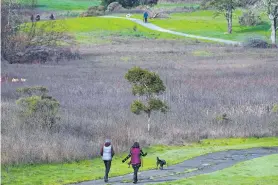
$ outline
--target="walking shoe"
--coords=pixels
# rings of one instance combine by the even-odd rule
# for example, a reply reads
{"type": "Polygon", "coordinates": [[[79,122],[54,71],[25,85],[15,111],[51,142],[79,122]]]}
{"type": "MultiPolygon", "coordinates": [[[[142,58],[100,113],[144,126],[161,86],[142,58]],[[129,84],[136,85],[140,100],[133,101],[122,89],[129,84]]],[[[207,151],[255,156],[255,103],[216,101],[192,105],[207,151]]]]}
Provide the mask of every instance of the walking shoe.
{"type": "Polygon", "coordinates": [[[106,177],[104,177],[104,182],[108,182],[108,178],[106,177]]]}

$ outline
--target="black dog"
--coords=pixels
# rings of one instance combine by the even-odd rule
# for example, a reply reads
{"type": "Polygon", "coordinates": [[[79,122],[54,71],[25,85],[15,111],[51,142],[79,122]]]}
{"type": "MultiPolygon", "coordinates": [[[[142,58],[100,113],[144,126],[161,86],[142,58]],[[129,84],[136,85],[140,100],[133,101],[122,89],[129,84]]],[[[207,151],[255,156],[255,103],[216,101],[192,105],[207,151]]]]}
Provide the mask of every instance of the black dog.
{"type": "Polygon", "coordinates": [[[157,164],[156,162],[157,165],[157,169],[159,165],[160,167],[161,171],[163,169],[163,165],[166,165],[166,161],[162,159],[159,159],[157,156],[157,164]]]}

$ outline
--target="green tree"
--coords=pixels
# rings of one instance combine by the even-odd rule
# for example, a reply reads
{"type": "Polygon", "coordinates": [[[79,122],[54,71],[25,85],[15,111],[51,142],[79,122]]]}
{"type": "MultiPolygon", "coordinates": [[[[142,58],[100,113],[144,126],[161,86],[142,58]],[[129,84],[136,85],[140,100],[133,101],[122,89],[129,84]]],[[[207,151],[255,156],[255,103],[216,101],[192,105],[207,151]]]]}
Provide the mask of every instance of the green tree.
{"type": "Polygon", "coordinates": [[[126,73],[125,78],[126,79],[132,84],[132,92],[134,96],[138,96],[138,100],[136,100],[131,104],[131,111],[135,114],[139,115],[143,112],[147,114],[148,118],[148,131],[150,131],[150,125],[151,113],[154,111],[159,111],[163,113],[167,113],[168,107],[165,102],[161,101],[158,96],[164,92],[165,92],[166,88],[163,83],[163,82],[157,74],[144,69],[142,69],[139,67],[135,67],[131,69],[126,73]],[[144,100],[139,100],[139,96],[140,97],[144,100]]]}
{"type": "Polygon", "coordinates": [[[17,104],[20,108],[20,118],[25,122],[29,122],[30,118],[34,120],[38,121],[39,126],[43,126],[42,127],[51,129],[54,125],[56,122],[58,117],[57,116],[59,109],[60,105],[58,101],[52,97],[48,95],[47,96],[48,90],[44,87],[39,86],[35,87],[32,87],[18,88],[17,91],[22,96],[16,102],[17,104]]]}
{"type": "Polygon", "coordinates": [[[231,34],[232,32],[232,26],[233,10],[242,5],[240,1],[241,0],[205,0],[204,2],[203,0],[202,6],[206,8],[211,7],[216,9],[217,10],[216,15],[218,15],[224,13],[225,17],[227,21],[228,33],[231,34]]]}

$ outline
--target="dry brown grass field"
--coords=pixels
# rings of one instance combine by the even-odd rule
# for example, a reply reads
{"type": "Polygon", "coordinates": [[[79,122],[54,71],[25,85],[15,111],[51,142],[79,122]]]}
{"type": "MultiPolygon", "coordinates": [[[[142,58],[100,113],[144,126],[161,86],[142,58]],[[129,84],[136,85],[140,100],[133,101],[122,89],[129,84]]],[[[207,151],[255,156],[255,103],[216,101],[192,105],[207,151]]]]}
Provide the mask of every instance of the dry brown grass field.
{"type": "Polygon", "coordinates": [[[98,155],[100,145],[106,137],[111,137],[115,146],[116,152],[123,151],[137,138],[144,147],[153,144],[180,144],[184,141],[196,141],[203,138],[236,137],[247,137],[278,136],[278,124],[277,113],[273,108],[278,104],[278,54],[277,49],[250,49],[212,44],[196,43],[187,44],[181,41],[115,39],[112,44],[103,44],[80,47],[84,59],[73,61],[65,61],[57,63],[22,65],[2,63],[2,76],[25,78],[26,82],[15,83],[9,82],[2,82],[1,86],[2,94],[2,118],[2,163],[49,162],[87,158],[98,155]],[[147,117],[143,115],[133,115],[130,111],[130,104],[135,98],[131,92],[131,86],[124,78],[125,73],[134,66],[138,66],[157,72],[166,85],[166,93],[160,97],[169,104],[170,110],[166,115],[158,113],[153,114],[150,133],[147,133],[147,117]],[[50,94],[61,103],[60,121],[54,129],[46,130],[36,127],[36,120],[32,120],[28,125],[21,124],[16,115],[17,109],[15,102],[18,97],[16,93],[17,87],[41,85],[46,87],[50,90],[50,94]],[[219,119],[225,112],[230,120],[225,122],[219,119]]]}

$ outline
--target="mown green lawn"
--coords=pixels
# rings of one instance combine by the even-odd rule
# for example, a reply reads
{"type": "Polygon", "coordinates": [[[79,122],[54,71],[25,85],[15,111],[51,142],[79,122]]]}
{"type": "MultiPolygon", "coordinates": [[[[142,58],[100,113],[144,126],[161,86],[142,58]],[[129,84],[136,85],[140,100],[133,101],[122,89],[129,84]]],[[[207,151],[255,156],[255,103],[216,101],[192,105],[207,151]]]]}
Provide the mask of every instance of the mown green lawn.
{"type": "MultiPolygon", "coordinates": [[[[22,184],[35,185],[39,184],[44,185],[58,185],[77,182],[103,178],[104,166],[100,158],[90,159],[77,162],[73,162],[50,164],[18,165],[20,166],[1,166],[2,173],[1,175],[2,185],[15,185],[22,184]]],[[[210,139],[204,140],[198,143],[195,143],[182,146],[154,146],[142,149],[149,153],[143,160],[143,166],[141,170],[154,169],[155,167],[155,160],[157,156],[166,159],[169,165],[176,164],[190,158],[213,152],[234,149],[242,149],[256,147],[263,147],[278,146],[278,137],[274,137],[270,138],[248,138],[214,139],[216,140],[210,139]]],[[[132,168],[128,168],[127,164],[122,164],[121,161],[128,153],[123,154],[119,154],[114,158],[111,169],[110,176],[118,176],[132,172],[132,168]]]]}
{"type": "MultiPolygon", "coordinates": [[[[37,0],[37,7],[44,10],[56,10],[54,11],[60,10],[58,11],[67,10],[86,10],[91,6],[96,6],[100,5],[101,1],[102,0],[37,0]]],[[[19,0],[17,1],[29,4],[30,2],[30,0],[19,0]]]]}
{"type": "Polygon", "coordinates": [[[270,36],[270,26],[268,20],[263,15],[262,17],[265,22],[260,25],[254,26],[240,26],[238,22],[238,18],[242,13],[241,9],[234,12],[233,27],[233,34],[227,34],[227,22],[225,18],[222,14],[214,18],[214,12],[207,10],[198,11],[189,13],[179,13],[171,14],[170,18],[166,19],[154,19],[149,21],[156,25],[166,29],[202,36],[212,37],[238,41],[242,41],[251,36],[259,36],[268,40],[270,36]]]}
{"type": "MultiPolygon", "coordinates": [[[[101,40],[103,41],[107,41],[109,37],[125,37],[155,39],[180,39],[189,40],[189,39],[181,36],[171,35],[173,34],[166,33],[150,30],[131,21],[123,19],[113,18],[89,17],[83,17],[81,18],[73,18],[61,20],[55,20],[57,24],[66,29],[66,31],[70,33],[75,36],[77,40],[83,43],[86,42],[90,42],[95,43],[93,42],[101,40]]],[[[47,21],[38,22],[38,25],[44,25],[47,21]]]]}
{"type": "Polygon", "coordinates": [[[218,185],[274,185],[278,185],[278,153],[273,155],[266,156],[239,163],[229,168],[223,169],[224,170],[214,172],[209,174],[196,176],[186,179],[171,182],[167,183],[159,183],[159,185],[218,185]]]}

